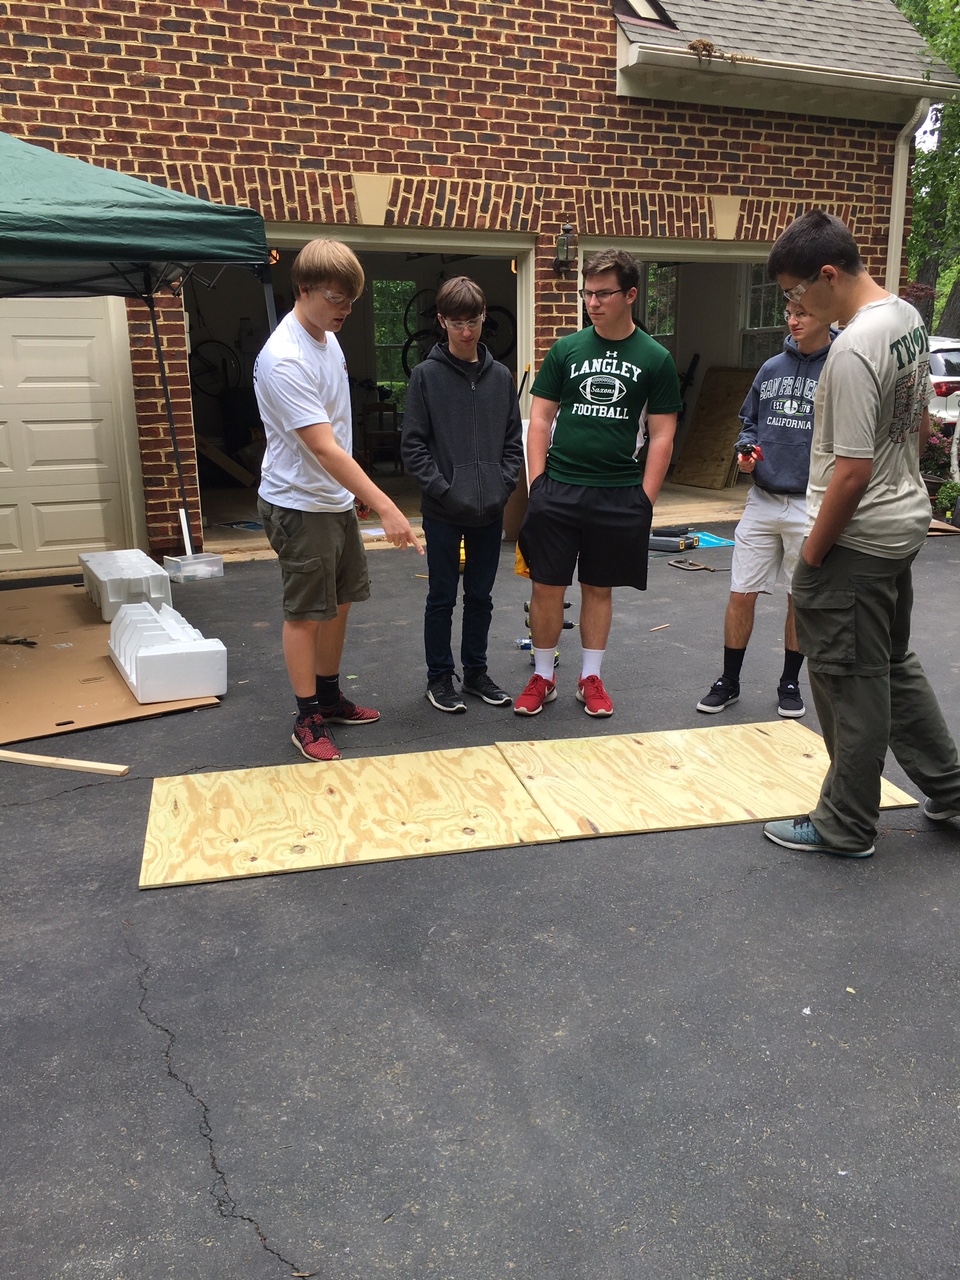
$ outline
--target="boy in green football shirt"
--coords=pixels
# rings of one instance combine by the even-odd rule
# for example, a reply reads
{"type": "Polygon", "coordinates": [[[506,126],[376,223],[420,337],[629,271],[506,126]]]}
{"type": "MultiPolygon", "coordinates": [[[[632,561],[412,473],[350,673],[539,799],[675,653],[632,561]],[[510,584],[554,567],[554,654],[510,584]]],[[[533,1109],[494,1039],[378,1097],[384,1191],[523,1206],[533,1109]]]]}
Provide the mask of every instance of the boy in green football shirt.
{"type": "Polygon", "coordinates": [[[547,355],[534,383],[527,447],[529,503],[518,541],[531,575],[530,623],[536,672],[514,705],[516,714],[534,715],[557,696],[553,660],[563,621],[564,595],[577,566],[582,598],[579,623],[583,653],[577,696],[590,716],[611,716],[614,707],[599,676],[612,620],[612,587],[626,585],[645,590],[652,510],[670,462],[681,399],[676,369],[671,354],[636,326],[631,312],[638,293],[640,263],[625,251],[605,250],[594,255],[585,263],[583,296],[592,326],[557,341],[547,355]],[[645,466],[636,457],[646,439],[648,446],[645,466]]]}

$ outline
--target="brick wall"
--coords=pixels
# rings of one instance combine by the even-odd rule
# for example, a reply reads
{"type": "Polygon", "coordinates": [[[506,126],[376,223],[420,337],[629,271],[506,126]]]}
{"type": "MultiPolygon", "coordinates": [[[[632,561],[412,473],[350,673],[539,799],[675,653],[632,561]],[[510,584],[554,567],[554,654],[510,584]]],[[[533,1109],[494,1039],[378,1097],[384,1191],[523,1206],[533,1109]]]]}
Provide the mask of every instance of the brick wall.
{"type": "MultiPolygon", "coordinates": [[[[824,204],[850,223],[873,267],[883,261],[896,130],[851,122],[616,98],[616,29],[609,3],[572,0],[560,7],[540,0],[393,3],[388,0],[314,0],[298,3],[245,0],[191,4],[168,0],[86,0],[82,3],[0,2],[0,102],[4,129],[63,152],[220,202],[253,206],[268,220],[349,226],[359,220],[353,173],[376,173],[393,177],[386,224],[537,232],[537,357],[560,328],[577,324],[576,281],[556,281],[550,268],[556,231],[568,219],[581,234],[679,238],[714,238],[712,196],[740,198],[738,240],[770,240],[805,206],[824,204]]],[[[156,432],[163,410],[143,352],[142,317],[131,307],[131,328],[152,546],[157,552],[178,542],[168,463],[156,432]]],[[[196,483],[182,327],[174,309],[164,308],[164,329],[185,454],[196,483]]]]}

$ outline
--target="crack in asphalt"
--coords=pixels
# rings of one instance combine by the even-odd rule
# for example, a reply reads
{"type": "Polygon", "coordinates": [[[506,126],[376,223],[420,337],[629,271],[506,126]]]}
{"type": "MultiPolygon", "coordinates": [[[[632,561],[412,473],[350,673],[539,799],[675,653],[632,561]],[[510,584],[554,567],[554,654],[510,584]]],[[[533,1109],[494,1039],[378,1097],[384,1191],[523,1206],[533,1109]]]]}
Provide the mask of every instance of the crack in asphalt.
{"type": "MultiPolygon", "coordinates": [[[[173,1064],[172,1052],[176,1039],[175,1034],[152,1015],[145,1005],[149,995],[148,980],[151,969],[150,963],[136,952],[125,934],[124,943],[129,955],[140,967],[136,978],[142,995],[137,1008],[150,1027],[165,1037],[167,1041],[163,1054],[168,1077],[181,1086],[190,1099],[196,1103],[200,1111],[199,1133],[206,1143],[213,1177],[210,1193],[222,1218],[236,1220],[252,1227],[263,1249],[298,1276],[314,1276],[316,1272],[308,1272],[284,1256],[270,1245],[265,1234],[256,1219],[241,1212],[229,1188],[226,1175],[219,1165],[208,1103],[196,1091],[190,1082],[178,1073],[173,1064]]],[[[129,922],[124,921],[126,928],[130,928],[129,922]]]]}

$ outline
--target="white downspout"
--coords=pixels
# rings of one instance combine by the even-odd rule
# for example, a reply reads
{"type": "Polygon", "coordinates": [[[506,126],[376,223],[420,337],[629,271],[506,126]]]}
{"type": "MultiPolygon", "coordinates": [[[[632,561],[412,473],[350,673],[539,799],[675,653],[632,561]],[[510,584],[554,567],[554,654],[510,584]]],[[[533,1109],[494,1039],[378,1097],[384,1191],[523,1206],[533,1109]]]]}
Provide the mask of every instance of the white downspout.
{"type": "Polygon", "coordinates": [[[904,236],[906,194],[909,171],[910,146],[915,134],[927,120],[932,102],[926,97],[918,100],[912,116],[902,129],[896,142],[891,195],[891,215],[888,236],[885,288],[892,294],[899,293],[901,264],[904,236]]]}

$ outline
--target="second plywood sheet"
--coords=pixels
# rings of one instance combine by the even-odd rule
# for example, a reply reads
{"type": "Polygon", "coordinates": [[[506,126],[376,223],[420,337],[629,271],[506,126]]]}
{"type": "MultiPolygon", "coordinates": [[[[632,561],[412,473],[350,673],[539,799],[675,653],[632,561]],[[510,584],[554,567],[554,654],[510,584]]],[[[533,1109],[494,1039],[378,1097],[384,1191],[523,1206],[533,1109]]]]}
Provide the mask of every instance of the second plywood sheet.
{"type": "Polygon", "coordinates": [[[147,888],[429,855],[555,841],[556,834],[495,746],[329,762],[155,779],[139,886],[147,888]]]}
{"type": "MultiPolygon", "coordinates": [[[[593,738],[500,744],[502,752],[561,839],[775,820],[807,812],[815,805],[828,762],[822,738],[793,721],[784,721],[593,738]]],[[[916,804],[910,796],[883,780],[882,807],[896,807],[916,804]]]]}

